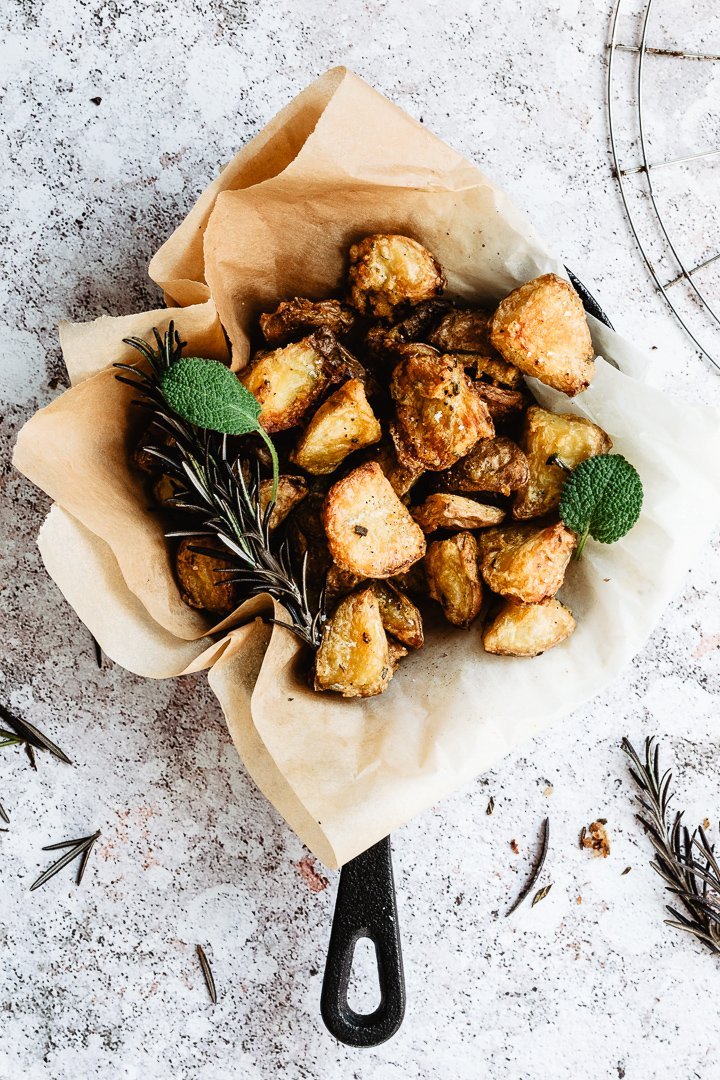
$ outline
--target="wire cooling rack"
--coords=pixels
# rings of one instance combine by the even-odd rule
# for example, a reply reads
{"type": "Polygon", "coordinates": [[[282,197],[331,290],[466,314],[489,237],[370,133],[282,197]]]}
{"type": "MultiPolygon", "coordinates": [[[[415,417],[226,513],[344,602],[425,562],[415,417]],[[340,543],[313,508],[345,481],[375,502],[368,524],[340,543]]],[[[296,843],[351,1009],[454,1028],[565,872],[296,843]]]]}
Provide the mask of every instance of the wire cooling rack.
{"type": "Polygon", "coordinates": [[[607,113],[615,177],[632,232],[659,292],[696,346],[720,370],[720,87],[720,10],[709,0],[616,0],[611,20],[607,72],[607,113]],[[687,49],[678,44],[678,39],[693,44],[687,49]],[[717,44],[704,51],[705,40],[717,44]]]}

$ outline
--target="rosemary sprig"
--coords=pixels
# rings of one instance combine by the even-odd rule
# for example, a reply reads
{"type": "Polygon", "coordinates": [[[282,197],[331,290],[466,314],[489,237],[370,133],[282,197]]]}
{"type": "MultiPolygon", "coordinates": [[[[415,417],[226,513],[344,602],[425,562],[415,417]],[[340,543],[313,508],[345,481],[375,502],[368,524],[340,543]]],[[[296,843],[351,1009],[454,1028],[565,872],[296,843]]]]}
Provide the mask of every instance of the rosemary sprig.
{"type": "Polygon", "coordinates": [[[167,504],[195,518],[196,527],[168,532],[168,537],[194,537],[213,536],[223,543],[234,566],[226,579],[238,583],[246,599],[265,593],[282,603],[290,618],[290,623],[281,623],[314,649],[318,647],[325,618],[323,590],[315,606],[310,601],[307,583],[307,551],[296,568],[288,539],[276,546],[271,540],[269,525],[273,507],[272,499],[263,513],[259,504],[260,465],[249,453],[232,450],[228,436],[199,428],[184,420],[169,407],[162,389],[162,374],[179,360],[185,345],[171,323],[163,339],[154,328],[155,348],[140,338],[123,339],[143,356],[149,366],[149,371],[127,364],[114,365],[126,373],[115,377],[139,391],[141,397],[137,403],[151,409],[154,427],[166,436],[169,445],[143,447],[181,487],[167,504]]]}
{"type": "Polygon", "coordinates": [[[669,769],[660,774],[659,747],[655,738],[645,739],[645,757],[643,762],[626,737],[621,745],[631,762],[630,772],[641,792],[636,798],[643,812],[635,815],[649,836],[655,852],[651,865],[664,881],[668,890],[681,902],[684,912],[667,904],[667,910],[673,918],[665,920],[666,924],[694,935],[716,954],[720,953],[720,866],[702,825],[692,832],[682,823],[683,811],[676,812],[672,824],[668,825],[668,809],[673,796],[670,790],[672,774],[669,769]]]}
{"type": "Polygon", "coordinates": [[[202,945],[198,944],[196,947],[196,951],[211,1002],[217,1005],[217,993],[213,975],[208,959],[202,945]]]}
{"type": "Polygon", "coordinates": [[[34,749],[45,750],[66,764],[73,764],[65,753],[42,732],[29,722],[21,719],[0,703],[0,718],[12,731],[1,731],[0,735],[5,741],[0,742],[0,746],[12,745],[16,743],[24,745],[32,766],[35,768],[34,749]]]}
{"type": "Polygon", "coordinates": [[[37,878],[30,888],[32,892],[42,886],[79,855],[82,855],[76,879],[76,884],[80,885],[84,875],[90,853],[101,833],[98,829],[93,835],[73,840],[47,845],[41,850],[48,851],[68,848],[70,849],[37,878]]]}
{"type": "MultiPolygon", "coordinates": [[[[542,826],[541,841],[541,850],[527,882],[520,894],[506,913],[506,917],[512,914],[528,896],[536,884],[544,865],[549,845],[549,818],[545,818],[542,826]]],[[[546,891],[540,890],[533,900],[532,907],[547,895],[552,885],[546,887],[546,891]]]]}

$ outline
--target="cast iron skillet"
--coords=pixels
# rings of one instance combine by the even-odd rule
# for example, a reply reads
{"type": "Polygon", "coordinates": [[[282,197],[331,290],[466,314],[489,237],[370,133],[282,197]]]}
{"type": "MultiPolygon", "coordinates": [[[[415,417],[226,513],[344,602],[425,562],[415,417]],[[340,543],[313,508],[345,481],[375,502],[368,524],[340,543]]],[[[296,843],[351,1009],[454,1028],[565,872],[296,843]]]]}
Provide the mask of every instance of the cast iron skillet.
{"type": "MultiPolygon", "coordinates": [[[[404,1017],[406,999],[396,897],[394,885],[390,839],[389,835],[344,865],[341,871],[321,993],[321,1015],[328,1030],[341,1042],[354,1047],[377,1046],[393,1036],[400,1026],[404,1017]],[[365,936],[371,940],[375,948],[381,999],[376,1010],[368,1014],[359,1014],[350,1007],[347,995],[356,943],[365,936]]],[[[612,329],[610,321],[595,299],[575,276],[567,270],[570,279],[582,301],[586,311],[612,329]]]]}

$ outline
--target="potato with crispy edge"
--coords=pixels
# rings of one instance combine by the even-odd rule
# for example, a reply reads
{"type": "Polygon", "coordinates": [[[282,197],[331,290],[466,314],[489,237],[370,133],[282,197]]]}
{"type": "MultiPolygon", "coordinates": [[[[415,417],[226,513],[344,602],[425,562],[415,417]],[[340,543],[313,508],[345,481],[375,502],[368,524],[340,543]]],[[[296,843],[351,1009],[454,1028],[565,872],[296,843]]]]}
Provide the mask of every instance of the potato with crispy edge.
{"type": "Polygon", "coordinates": [[[350,307],[337,300],[312,301],[305,298],[296,297],[280,303],[274,312],[260,315],[259,321],[261,332],[270,346],[276,347],[285,344],[295,338],[302,337],[319,328],[325,327],[341,338],[352,332],[357,321],[357,315],[350,307]]]}
{"type": "MultiPolygon", "coordinates": [[[[384,691],[393,675],[394,665],[390,656],[388,640],[382,623],[379,605],[374,589],[370,587],[345,597],[323,627],[322,640],[315,659],[314,685],[316,690],[335,690],[347,698],[373,696],[384,691]]],[[[400,658],[394,654],[395,663],[400,658]]]]}
{"type": "Polygon", "coordinates": [[[445,540],[438,540],[430,544],[424,561],[427,578],[429,595],[441,604],[446,619],[454,625],[467,628],[479,613],[482,605],[482,587],[478,566],[478,544],[472,533],[460,532],[445,540]]]}
{"type": "Polygon", "coordinates": [[[366,349],[377,360],[383,360],[389,355],[393,358],[399,346],[424,340],[431,328],[450,306],[448,301],[441,299],[433,299],[417,303],[405,317],[389,327],[384,321],[373,323],[367,331],[365,338],[366,349]]]}
{"type": "Polygon", "coordinates": [[[473,309],[456,309],[447,313],[427,337],[427,342],[443,353],[474,353],[490,355],[495,352],[490,343],[489,328],[492,312],[473,309]]]}
{"type": "Polygon", "coordinates": [[[411,238],[395,234],[373,234],[349,248],[350,301],[361,314],[384,318],[391,316],[398,305],[430,299],[442,292],[445,286],[445,276],[439,263],[428,250],[411,238]]]}
{"type": "Polygon", "coordinates": [[[398,588],[405,594],[419,600],[426,598],[428,594],[427,577],[423,560],[418,560],[410,569],[388,579],[392,585],[398,588]]]}
{"type": "Polygon", "coordinates": [[[407,496],[411,489],[423,474],[424,470],[420,464],[415,462],[410,458],[401,459],[394,442],[389,441],[382,444],[373,455],[371,459],[377,462],[398,496],[402,499],[407,496]]]}
{"type": "Polygon", "coordinates": [[[334,392],[316,411],[302,435],[298,444],[290,456],[290,460],[310,474],[323,475],[333,472],[350,453],[378,442],[382,434],[381,428],[366,397],[364,385],[358,380],[350,379],[334,392]]]}
{"type": "Polygon", "coordinates": [[[528,464],[525,456],[516,443],[503,435],[494,438],[480,440],[470,453],[446,472],[442,473],[439,481],[443,487],[453,492],[494,492],[506,495],[522,487],[527,483],[529,476],[528,464]]]}
{"type": "Polygon", "coordinates": [[[360,575],[355,574],[339,567],[333,561],[328,568],[325,580],[326,598],[326,606],[331,609],[338,600],[352,592],[366,579],[360,575]]]}
{"type": "Polygon", "coordinates": [[[424,645],[424,637],[422,616],[415,604],[403,592],[390,582],[378,581],[373,586],[379,605],[382,622],[387,633],[409,648],[418,649],[424,645]]]}
{"type": "Polygon", "coordinates": [[[402,348],[402,358],[393,371],[390,389],[395,405],[395,429],[398,440],[409,456],[430,471],[447,468],[470,451],[479,439],[492,437],[494,429],[488,410],[456,357],[442,356],[430,347],[421,345],[407,345],[402,348]]]}
{"type": "Polygon", "coordinates": [[[220,540],[207,536],[188,537],[181,541],[176,552],[175,569],[183,600],[188,606],[199,609],[203,609],[217,616],[228,616],[238,605],[238,591],[235,584],[227,580],[227,575],[217,572],[232,568],[232,563],[222,556],[228,554],[227,550],[220,540]],[[191,549],[196,547],[218,551],[217,557],[200,553],[191,549]]]}
{"type": "Polygon", "coordinates": [[[491,323],[491,342],[504,358],[525,373],[571,396],[586,390],[594,374],[594,354],[589,328],[581,300],[569,282],[554,274],[546,274],[520,286],[499,304],[491,323]]]}
{"type": "Polygon", "coordinates": [[[497,386],[477,380],[474,384],[476,391],[485,403],[494,425],[500,425],[521,418],[521,414],[526,410],[531,400],[528,395],[520,391],[497,386]]]}
{"type": "Polygon", "coordinates": [[[527,411],[521,445],[529,464],[529,479],[527,485],[516,493],[512,514],[517,520],[542,516],[559,506],[562,489],[568,477],[567,468],[572,469],[591,456],[607,453],[612,448],[612,441],[602,429],[588,419],[568,414],[555,414],[534,405],[527,411]],[[566,468],[556,462],[557,457],[566,468]]]}
{"type": "Polygon", "coordinates": [[[538,603],[556,594],[563,582],[566,569],[577,543],[577,536],[561,523],[545,526],[532,523],[502,526],[479,533],[480,571],[485,582],[491,590],[503,596],[512,597],[530,604],[538,603]]]}
{"type": "MultiPolygon", "coordinates": [[[[269,529],[271,534],[308,495],[308,484],[302,477],[283,474],[278,477],[278,486],[275,504],[270,516],[269,529]]],[[[269,503],[272,491],[272,479],[262,480],[259,486],[258,501],[263,517],[269,503]]]]}
{"type": "Polygon", "coordinates": [[[435,493],[428,496],[423,503],[411,509],[412,516],[426,534],[431,533],[439,529],[453,529],[470,530],[498,525],[504,520],[506,515],[504,510],[494,506],[485,505],[463,496],[450,493],[435,493]]]}
{"type": "Polygon", "coordinates": [[[549,598],[539,603],[530,604],[508,599],[483,632],[482,640],[486,652],[493,654],[520,657],[533,657],[547,651],[568,638],[575,629],[575,620],[570,610],[555,598],[549,598]]]}
{"type": "Polygon", "coordinates": [[[261,404],[260,422],[267,432],[273,433],[288,429],[300,423],[306,413],[325,391],[331,379],[326,358],[317,348],[311,336],[299,341],[260,355],[242,375],[240,380],[261,404]]]}
{"type": "Polygon", "coordinates": [[[465,356],[466,367],[468,367],[468,361],[473,361],[470,367],[476,382],[487,383],[491,385],[510,390],[518,390],[524,386],[524,377],[520,369],[504,360],[494,349],[491,356],[465,356]]]}
{"type": "Polygon", "coordinates": [[[342,568],[368,578],[387,578],[404,571],[424,555],[426,548],[424,535],[394,491],[377,462],[369,462],[360,466],[333,485],[326,498],[324,510],[324,524],[332,559],[342,568]]]}

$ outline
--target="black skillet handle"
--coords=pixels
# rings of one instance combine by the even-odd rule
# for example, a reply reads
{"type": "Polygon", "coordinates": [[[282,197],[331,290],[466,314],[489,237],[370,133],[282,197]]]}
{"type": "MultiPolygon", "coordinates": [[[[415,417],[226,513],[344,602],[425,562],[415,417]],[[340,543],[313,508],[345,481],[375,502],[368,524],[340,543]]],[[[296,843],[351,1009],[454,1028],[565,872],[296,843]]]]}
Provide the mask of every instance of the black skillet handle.
{"type": "Polygon", "coordinates": [[[391,1037],[401,1025],[405,1010],[405,988],[391,854],[390,838],[386,837],[344,866],[341,871],[321,995],[321,1014],[327,1028],[337,1040],[354,1047],[377,1046],[391,1037]],[[350,1007],[347,996],[355,945],[361,937],[368,937],[375,945],[381,998],[378,1008],[370,1014],[359,1014],[350,1007]]]}

